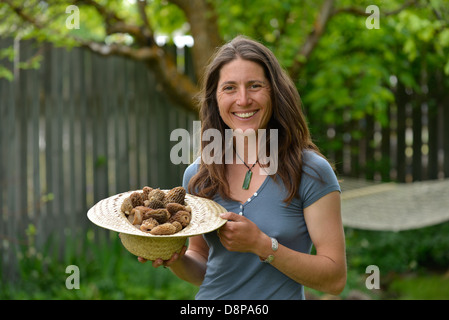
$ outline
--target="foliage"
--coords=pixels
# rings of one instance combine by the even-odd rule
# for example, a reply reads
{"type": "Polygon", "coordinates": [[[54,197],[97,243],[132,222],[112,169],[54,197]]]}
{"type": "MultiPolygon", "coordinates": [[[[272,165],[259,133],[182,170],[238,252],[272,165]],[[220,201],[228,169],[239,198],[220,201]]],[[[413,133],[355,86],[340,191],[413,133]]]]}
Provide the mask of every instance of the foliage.
{"type": "MultiPolygon", "coordinates": [[[[434,80],[436,72],[442,72],[441,87],[449,89],[449,7],[446,0],[387,1],[375,0],[334,0],[333,12],[311,55],[306,57],[300,51],[320,26],[316,24],[322,5],[328,1],[299,0],[271,1],[266,0],[233,2],[222,0],[210,0],[215,11],[204,15],[216,14],[220,39],[226,41],[238,34],[244,34],[261,41],[271,48],[287,71],[299,60],[303,65],[295,80],[316,137],[325,135],[324,128],[362,121],[368,116],[383,126],[388,125],[387,109],[397,104],[396,92],[400,84],[410,94],[425,94],[429,89],[429,79],[434,80]],[[375,4],[380,7],[380,29],[368,29],[365,24],[367,17],[365,7],[375,4]]],[[[2,286],[0,298],[75,299],[191,299],[197,289],[179,280],[168,271],[137,263],[135,258],[123,249],[115,234],[95,238],[90,231],[80,239],[66,239],[66,253],[60,258],[55,243],[49,242],[43,250],[25,246],[20,253],[20,281],[2,286]],[[81,273],[81,290],[67,290],[65,267],[71,264],[79,265],[81,273]]],[[[0,34],[18,39],[34,39],[69,48],[79,44],[78,39],[106,44],[123,44],[131,49],[143,46],[128,34],[108,30],[107,16],[111,17],[110,12],[116,13],[118,21],[142,27],[142,19],[136,5],[137,1],[123,0],[72,1],[0,0],[0,34]],[[79,29],[65,29],[67,5],[77,3],[81,9],[79,29]],[[35,27],[24,17],[20,17],[7,3],[26,8],[24,12],[43,28],[35,27]],[[103,14],[88,3],[97,3],[111,11],[103,14]]],[[[351,273],[364,274],[367,265],[377,264],[382,273],[394,272],[421,271],[427,268],[441,270],[449,265],[449,227],[447,223],[436,226],[397,233],[366,231],[347,229],[348,266],[351,273]]],[[[154,0],[146,2],[145,12],[156,35],[168,35],[171,40],[176,33],[193,34],[186,11],[174,4],[181,1],[154,0]]],[[[0,48],[0,76],[12,80],[14,72],[11,62],[18,59],[20,68],[37,68],[41,62],[39,52],[29,60],[19,60],[12,45],[8,48],[0,48]]],[[[322,145],[323,149],[340,150],[344,136],[322,145]]],[[[352,137],[359,137],[364,133],[356,130],[351,132],[352,137]]],[[[103,166],[107,159],[99,158],[95,165],[103,166]]],[[[430,105],[437,98],[426,96],[430,105]]],[[[31,226],[27,232],[31,238],[34,230],[31,226]]]]}
{"type": "MultiPolygon", "coordinates": [[[[405,101],[399,101],[400,90],[405,90],[412,108],[421,108],[420,101],[425,101],[431,106],[435,106],[442,97],[431,93],[429,87],[436,86],[435,79],[441,79],[437,87],[449,88],[449,75],[447,67],[449,52],[446,40],[449,17],[448,7],[441,1],[434,1],[431,6],[425,6],[421,2],[396,14],[385,16],[382,12],[390,12],[401,5],[398,1],[380,3],[380,29],[369,29],[365,27],[366,16],[340,13],[327,24],[327,31],[321,38],[317,47],[303,68],[297,83],[310,123],[313,136],[325,152],[342,150],[344,142],[355,141],[366,135],[366,119],[368,118],[381,127],[394,129],[396,123],[390,123],[390,113],[405,101]],[[331,125],[335,130],[334,137],[330,140],[326,130],[331,125]]],[[[386,166],[378,170],[386,172],[390,169],[389,163],[377,162],[376,166],[386,166]]],[[[360,8],[364,8],[366,2],[360,2],[360,8]]],[[[352,154],[357,154],[359,150],[351,150],[352,154]]],[[[351,6],[348,2],[341,7],[351,6]]]]}
{"type": "MultiPolygon", "coordinates": [[[[50,239],[43,249],[37,249],[34,244],[35,229],[31,224],[26,231],[29,245],[23,247],[18,254],[20,263],[20,280],[1,284],[0,299],[125,299],[129,300],[144,299],[193,299],[198,288],[179,279],[168,270],[161,268],[153,269],[149,263],[140,264],[135,257],[125,250],[115,232],[95,232],[91,230],[81,236],[66,236],[64,254],[60,257],[56,239],[50,239]],[[65,268],[70,265],[77,265],[80,271],[80,289],[66,289],[65,282],[68,276],[65,268]]],[[[377,296],[365,288],[365,270],[368,265],[378,265],[381,273],[381,289],[388,291],[383,293],[382,298],[428,299],[433,298],[440,299],[447,296],[447,291],[440,289],[441,285],[440,275],[428,275],[429,270],[445,272],[449,263],[449,222],[435,226],[416,230],[397,232],[383,232],[346,229],[346,239],[348,267],[348,279],[346,287],[341,297],[346,298],[355,288],[377,299],[377,296]],[[392,274],[411,272],[418,272],[418,277],[392,278],[391,284],[386,285],[385,281],[392,274]],[[413,284],[425,291],[417,292],[408,290],[413,284]]],[[[314,290],[306,289],[316,295],[322,294],[314,290]]]]}
{"type": "Polygon", "coordinates": [[[386,118],[385,112],[386,106],[394,100],[393,95],[389,88],[389,79],[390,75],[389,66],[385,64],[385,56],[389,56],[386,43],[391,42],[388,38],[388,31],[384,29],[374,30],[366,29],[360,22],[361,18],[347,15],[334,20],[329,28],[333,30],[323,37],[320,48],[305,71],[302,83],[306,84],[302,88],[304,103],[311,112],[319,114],[325,113],[324,122],[328,124],[341,124],[345,121],[359,120],[364,118],[367,114],[376,115],[381,122],[385,124],[386,118]],[[344,111],[347,117],[341,117],[344,111]]]}
{"type": "MultiPolygon", "coordinates": [[[[396,94],[399,84],[403,85],[409,94],[422,95],[425,100],[431,101],[439,98],[427,96],[429,85],[423,74],[432,79],[435,73],[444,70],[444,74],[442,86],[449,88],[449,24],[449,8],[444,1],[417,1],[409,7],[403,7],[404,1],[341,1],[335,3],[335,11],[311,56],[306,59],[296,81],[310,124],[313,137],[318,141],[321,148],[327,152],[342,150],[343,142],[348,139],[338,132],[336,139],[329,140],[323,127],[344,125],[352,127],[349,131],[352,138],[356,140],[365,134],[358,124],[369,116],[382,127],[391,127],[389,113],[391,107],[397,105],[396,94]],[[380,11],[380,29],[368,29],[366,25],[367,15],[364,9],[373,4],[378,6],[380,11]]],[[[216,9],[220,16],[219,23],[223,38],[227,40],[238,34],[245,34],[263,42],[271,48],[288,71],[296,59],[305,59],[298,54],[298,49],[308,36],[317,27],[315,22],[322,2],[313,1],[289,1],[276,2],[260,1],[255,7],[248,0],[226,6],[223,1],[216,1],[216,9]]]]}
{"type": "MultiPolygon", "coordinates": [[[[261,41],[271,48],[287,70],[299,61],[303,66],[295,79],[309,117],[314,125],[312,131],[319,139],[324,135],[320,131],[323,126],[357,122],[369,116],[383,127],[389,126],[388,108],[396,103],[395,92],[400,82],[409,92],[426,93],[428,85],[423,82],[423,71],[430,77],[437,70],[443,70],[445,75],[442,85],[449,86],[449,9],[444,0],[398,1],[339,0],[332,3],[332,11],[327,25],[318,25],[320,11],[328,2],[290,0],[275,2],[263,0],[257,2],[246,0],[235,2],[216,0],[210,2],[215,12],[204,12],[205,17],[215,14],[220,37],[224,42],[239,34],[244,34],[261,41]],[[364,11],[370,5],[378,6],[380,13],[380,29],[367,29],[366,22],[369,14],[364,11]],[[314,46],[310,38],[319,28],[325,28],[310,56],[303,56],[303,47],[314,46]]],[[[26,14],[46,27],[31,27],[4,5],[0,11],[3,21],[0,25],[1,33],[23,38],[33,38],[68,47],[76,45],[76,39],[110,44],[119,43],[138,48],[143,46],[134,36],[114,31],[118,24],[128,23],[139,26],[144,24],[136,1],[115,1],[111,0],[83,1],[38,1],[28,0],[21,5],[26,9],[26,14]],[[66,7],[73,3],[80,7],[80,29],[63,28],[67,18],[66,7]]],[[[154,35],[167,35],[171,41],[175,34],[192,34],[188,13],[177,1],[154,0],[145,2],[145,13],[154,35]]],[[[13,59],[14,50],[7,48],[0,51],[0,58],[13,59]]],[[[0,76],[12,79],[13,75],[11,70],[3,66],[0,69],[0,76]]],[[[334,141],[321,147],[330,150],[340,150],[341,144],[334,141]]],[[[37,66],[40,60],[36,58],[31,62],[22,62],[23,66],[37,66]]],[[[362,133],[356,129],[351,134],[356,137],[362,133]]],[[[9,1],[19,7],[20,1],[9,1]]],[[[205,45],[197,42],[196,47],[205,45]]]]}
{"type": "Polygon", "coordinates": [[[412,230],[398,232],[380,231],[368,231],[353,229],[346,229],[348,268],[357,270],[363,273],[368,265],[377,265],[384,276],[391,272],[396,273],[430,270],[439,271],[445,271],[449,263],[449,223],[444,223],[438,225],[412,230]]]}
{"type": "Polygon", "coordinates": [[[399,278],[394,280],[389,287],[390,294],[401,300],[449,300],[449,276],[429,275],[418,275],[416,276],[411,276],[399,278]]]}
{"type": "Polygon", "coordinates": [[[313,57],[308,63],[300,83],[300,90],[303,94],[304,103],[311,112],[321,115],[326,111],[324,122],[328,124],[338,124],[350,120],[358,121],[367,115],[371,115],[384,126],[387,125],[386,109],[395,99],[393,93],[397,81],[404,83],[406,87],[419,92],[422,90],[420,82],[421,66],[414,63],[419,57],[421,63],[425,63],[430,72],[448,63],[449,48],[446,43],[447,22],[440,20],[433,20],[431,9],[420,8],[405,10],[395,16],[381,18],[381,29],[366,29],[364,17],[349,15],[341,15],[333,19],[328,27],[329,31],[323,37],[313,57]],[[349,119],[340,116],[344,111],[349,119]]]}
{"type": "MultiPolygon", "coordinates": [[[[66,237],[64,255],[60,256],[55,239],[50,239],[43,249],[39,250],[34,246],[24,246],[19,253],[20,279],[15,282],[2,283],[2,290],[0,290],[0,299],[125,299],[129,300],[144,299],[161,299],[172,300],[193,299],[198,288],[180,280],[167,269],[160,268],[155,269],[149,264],[138,263],[137,258],[124,249],[116,233],[112,232],[102,233],[91,230],[81,237],[66,237]],[[80,272],[80,288],[69,290],[66,286],[66,280],[70,273],[65,273],[68,265],[77,265],[80,272]]],[[[32,238],[32,227],[27,231],[32,238]]]]}

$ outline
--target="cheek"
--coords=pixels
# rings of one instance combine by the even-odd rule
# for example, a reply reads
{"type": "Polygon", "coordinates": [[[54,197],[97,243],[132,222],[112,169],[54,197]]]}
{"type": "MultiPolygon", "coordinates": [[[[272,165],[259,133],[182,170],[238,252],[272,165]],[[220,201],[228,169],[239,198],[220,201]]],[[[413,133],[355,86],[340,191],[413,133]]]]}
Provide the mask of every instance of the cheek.
{"type": "Polygon", "coordinates": [[[230,107],[232,103],[228,96],[224,94],[217,94],[217,104],[221,115],[225,114],[230,107]]]}
{"type": "Polygon", "coordinates": [[[263,105],[265,110],[266,110],[266,113],[271,115],[272,109],[272,104],[271,95],[269,94],[264,93],[264,94],[260,96],[259,100],[262,105],[263,105]]]}
{"type": "Polygon", "coordinates": [[[269,95],[265,97],[264,108],[264,112],[261,125],[262,127],[266,127],[269,121],[272,116],[273,112],[273,107],[270,95],[269,95]]]}

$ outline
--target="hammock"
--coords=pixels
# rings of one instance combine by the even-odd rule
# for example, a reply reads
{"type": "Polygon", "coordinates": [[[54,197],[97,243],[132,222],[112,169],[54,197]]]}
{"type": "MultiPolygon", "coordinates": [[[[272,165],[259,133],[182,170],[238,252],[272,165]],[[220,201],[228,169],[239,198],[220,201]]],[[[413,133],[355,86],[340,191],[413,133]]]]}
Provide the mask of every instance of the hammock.
{"type": "Polygon", "coordinates": [[[391,182],[387,183],[371,182],[350,178],[344,178],[340,183],[342,190],[342,214],[343,224],[348,227],[359,229],[383,231],[397,231],[421,228],[441,223],[449,220],[449,179],[439,180],[432,180],[409,183],[399,183],[391,182]]]}

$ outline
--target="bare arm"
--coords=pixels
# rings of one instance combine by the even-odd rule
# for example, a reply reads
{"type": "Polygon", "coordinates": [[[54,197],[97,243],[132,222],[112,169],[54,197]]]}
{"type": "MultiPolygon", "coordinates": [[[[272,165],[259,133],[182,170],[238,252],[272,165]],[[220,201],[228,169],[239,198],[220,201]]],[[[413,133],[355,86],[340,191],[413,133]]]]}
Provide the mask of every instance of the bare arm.
{"type": "Polygon", "coordinates": [[[188,249],[184,247],[180,254],[175,253],[170,260],[164,261],[161,259],[157,259],[151,264],[156,268],[162,265],[170,267],[171,271],[181,279],[198,286],[201,285],[204,278],[208,256],[209,247],[201,235],[192,237],[189,240],[189,245],[188,249]]]}
{"type": "Polygon", "coordinates": [[[341,220],[340,197],[339,192],[331,192],[304,210],[305,218],[311,239],[315,246],[317,254],[313,255],[297,252],[279,244],[279,249],[274,253],[271,248],[271,239],[259,229],[256,225],[246,218],[233,213],[227,213],[222,217],[232,221],[220,229],[220,239],[224,246],[229,250],[233,251],[252,252],[261,257],[265,258],[272,253],[275,257],[272,265],[294,280],[308,287],[332,294],[339,294],[344,288],[346,281],[346,266],[344,233],[341,220]]]}
{"type": "Polygon", "coordinates": [[[272,264],[282,272],[298,282],[308,287],[332,294],[339,295],[344,288],[346,283],[346,268],[345,245],[344,233],[341,219],[340,200],[340,194],[337,192],[332,192],[319,200],[304,210],[305,220],[313,243],[316,249],[316,255],[313,255],[297,252],[280,245],[278,250],[275,254],[275,258],[272,264]]]}

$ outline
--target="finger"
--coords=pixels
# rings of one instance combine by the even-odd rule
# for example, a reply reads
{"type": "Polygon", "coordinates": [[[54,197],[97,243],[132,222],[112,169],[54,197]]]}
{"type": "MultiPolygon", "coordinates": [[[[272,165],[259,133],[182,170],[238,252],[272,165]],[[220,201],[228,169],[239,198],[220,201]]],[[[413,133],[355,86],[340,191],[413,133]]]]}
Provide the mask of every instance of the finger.
{"type": "Polygon", "coordinates": [[[187,246],[184,245],[180,253],[180,257],[184,256],[187,250],[187,246]]]}
{"type": "Polygon", "coordinates": [[[244,219],[244,217],[240,215],[233,212],[226,212],[221,214],[220,213],[220,217],[229,221],[240,221],[244,219]]]}
{"type": "Polygon", "coordinates": [[[159,258],[155,260],[154,260],[152,264],[153,267],[156,268],[157,268],[163,265],[164,263],[165,262],[161,259],[159,258]]]}
{"type": "Polygon", "coordinates": [[[164,266],[168,267],[174,262],[180,259],[185,253],[188,247],[184,246],[183,247],[179,253],[177,253],[175,252],[169,260],[165,261],[164,262],[164,266]]]}
{"type": "Polygon", "coordinates": [[[148,260],[142,257],[139,257],[137,258],[139,262],[144,263],[148,261],[148,260]]]}
{"type": "Polygon", "coordinates": [[[164,261],[164,266],[168,267],[169,266],[174,262],[179,259],[179,254],[175,252],[169,260],[164,261]]]}

